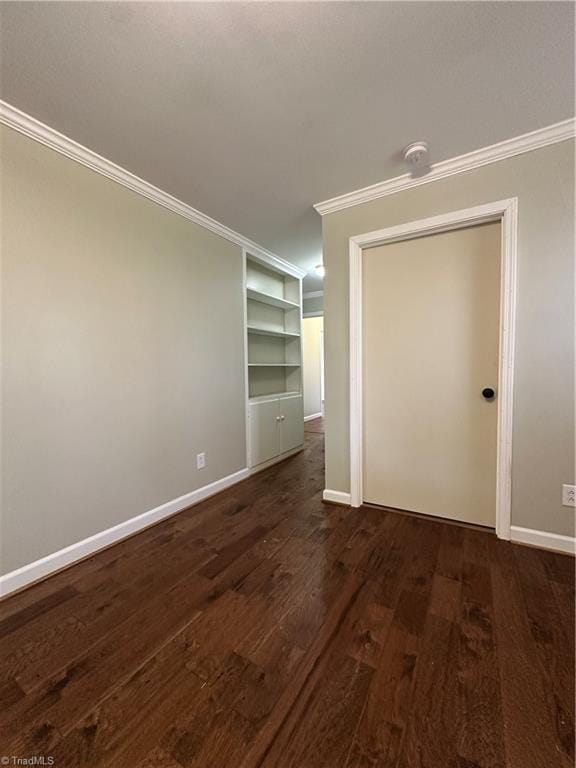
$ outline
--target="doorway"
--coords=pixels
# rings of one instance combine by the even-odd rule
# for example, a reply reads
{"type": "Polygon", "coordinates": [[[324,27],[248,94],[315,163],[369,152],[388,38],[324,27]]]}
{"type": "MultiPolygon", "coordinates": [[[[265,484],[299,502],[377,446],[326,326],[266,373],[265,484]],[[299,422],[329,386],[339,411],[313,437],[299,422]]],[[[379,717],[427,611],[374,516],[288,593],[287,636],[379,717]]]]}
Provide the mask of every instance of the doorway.
{"type": "Polygon", "coordinates": [[[378,246],[363,251],[363,302],[364,498],[366,502],[495,528],[499,301],[500,279],[500,222],[378,246]]]}
{"type": "Polygon", "coordinates": [[[304,407],[304,417],[305,423],[322,417],[324,412],[323,328],[324,316],[305,316],[302,321],[303,375],[304,407]]]}
{"type": "Polygon", "coordinates": [[[367,502],[494,527],[501,538],[510,537],[510,481],[517,207],[515,198],[361,235],[350,240],[350,350],[351,354],[350,413],[351,500],[353,507],[367,502]]]}

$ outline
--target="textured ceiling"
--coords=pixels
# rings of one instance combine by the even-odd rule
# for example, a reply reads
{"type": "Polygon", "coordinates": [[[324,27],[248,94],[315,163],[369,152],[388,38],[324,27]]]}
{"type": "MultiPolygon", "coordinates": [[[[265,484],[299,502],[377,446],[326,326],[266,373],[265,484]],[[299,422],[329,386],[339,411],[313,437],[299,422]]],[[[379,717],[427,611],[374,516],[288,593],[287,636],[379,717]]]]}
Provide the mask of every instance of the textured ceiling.
{"type": "MultiPolygon", "coordinates": [[[[398,151],[412,139],[428,139],[435,162],[565,119],[574,114],[574,7],[571,3],[505,2],[240,3],[4,2],[0,5],[1,98],[302,267],[311,270],[321,257],[321,223],[311,204],[403,173],[398,151]]],[[[305,288],[317,290],[320,281],[310,276],[305,288]]]]}

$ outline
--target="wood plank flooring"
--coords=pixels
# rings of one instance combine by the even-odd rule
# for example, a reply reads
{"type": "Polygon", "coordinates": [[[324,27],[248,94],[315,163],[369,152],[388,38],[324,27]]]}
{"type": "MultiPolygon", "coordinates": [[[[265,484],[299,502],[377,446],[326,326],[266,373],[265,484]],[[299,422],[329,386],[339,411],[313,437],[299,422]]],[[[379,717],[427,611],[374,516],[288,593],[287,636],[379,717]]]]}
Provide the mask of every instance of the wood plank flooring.
{"type": "Polygon", "coordinates": [[[324,433],[324,420],[322,416],[304,423],[304,432],[320,433],[324,433]]]}
{"type": "Polygon", "coordinates": [[[491,533],[371,508],[356,510],[323,504],[323,435],[308,431],[304,452],[0,604],[0,756],[53,756],[55,766],[139,768],[357,768],[571,768],[574,764],[574,561],[567,557],[498,541],[491,533]]]}

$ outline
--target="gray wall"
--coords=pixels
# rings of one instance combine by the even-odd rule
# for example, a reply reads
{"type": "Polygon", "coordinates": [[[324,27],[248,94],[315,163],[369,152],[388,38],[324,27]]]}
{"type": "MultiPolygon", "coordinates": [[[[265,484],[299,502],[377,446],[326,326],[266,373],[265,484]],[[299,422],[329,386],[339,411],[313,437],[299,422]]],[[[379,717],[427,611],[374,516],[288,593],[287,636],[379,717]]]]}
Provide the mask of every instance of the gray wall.
{"type": "Polygon", "coordinates": [[[319,313],[323,312],[324,304],[323,296],[318,296],[320,297],[303,298],[303,314],[312,313],[319,313]]]}
{"type": "Polygon", "coordinates": [[[324,283],[326,391],[326,488],[346,492],[350,491],[349,440],[348,240],[350,236],[514,196],[519,198],[519,252],[512,478],[512,524],[567,535],[574,534],[574,510],[561,506],[561,484],[574,481],[574,144],[571,140],[335,213],[323,217],[323,255],[327,271],[324,283]]]}
{"type": "Polygon", "coordinates": [[[1,128],[2,377],[2,423],[1,573],[14,569],[245,467],[242,272],[241,248],[9,129],[1,128]],[[206,451],[207,468],[197,472],[195,454],[206,451]]]}

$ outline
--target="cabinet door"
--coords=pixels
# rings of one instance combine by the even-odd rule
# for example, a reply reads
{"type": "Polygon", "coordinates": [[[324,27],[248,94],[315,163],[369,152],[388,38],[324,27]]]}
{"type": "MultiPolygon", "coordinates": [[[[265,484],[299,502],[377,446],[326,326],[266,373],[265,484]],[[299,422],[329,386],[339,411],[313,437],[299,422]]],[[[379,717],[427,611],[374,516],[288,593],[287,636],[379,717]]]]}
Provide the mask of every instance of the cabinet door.
{"type": "Polygon", "coordinates": [[[251,403],[249,407],[250,421],[250,465],[254,466],[277,456],[280,452],[280,420],[278,406],[278,398],[261,402],[251,403]]]}
{"type": "Polygon", "coordinates": [[[304,440],[303,401],[302,396],[279,399],[280,426],[280,447],[282,453],[298,447],[302,445],[304,440]]]}

